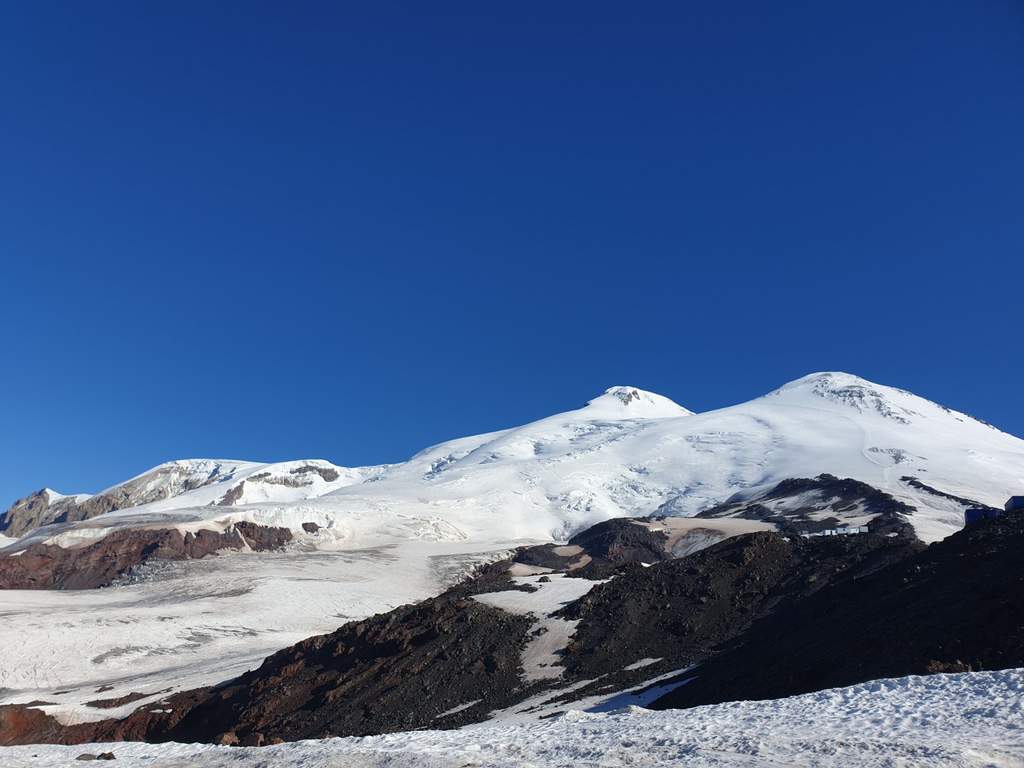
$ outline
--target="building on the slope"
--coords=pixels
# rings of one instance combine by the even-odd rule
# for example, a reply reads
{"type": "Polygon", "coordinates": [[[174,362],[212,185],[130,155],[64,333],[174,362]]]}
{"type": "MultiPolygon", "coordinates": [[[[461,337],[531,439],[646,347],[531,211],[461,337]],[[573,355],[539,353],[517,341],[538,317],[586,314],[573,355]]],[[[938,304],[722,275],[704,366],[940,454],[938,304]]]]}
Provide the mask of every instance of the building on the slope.
{"type": "Polygon", "coordinates": [[[1002,516],[1004,511],[991,507],[969,507],[964,511],[965,525],[969,525],[974,524],[986,519],[994,519],[1002,516]]]}
{"type": "Polygon", "coordinates": [[[1011,512],[1024,511],[1024,496],[1012,496],[1005,502],[1003,510],[990,507],[970,507],[965,510],[965,524],[968,525],[987,519],[993,519],[998,518],[1007,512],[1011,512]]]}
{"type": "Polygon", "coordinates": [[[805,538],[827,536],[850,535],[856,535],[870,532],[868,526],[846,526],[842,527],[811,532],[806,532],[799,534],[805,538]]]}

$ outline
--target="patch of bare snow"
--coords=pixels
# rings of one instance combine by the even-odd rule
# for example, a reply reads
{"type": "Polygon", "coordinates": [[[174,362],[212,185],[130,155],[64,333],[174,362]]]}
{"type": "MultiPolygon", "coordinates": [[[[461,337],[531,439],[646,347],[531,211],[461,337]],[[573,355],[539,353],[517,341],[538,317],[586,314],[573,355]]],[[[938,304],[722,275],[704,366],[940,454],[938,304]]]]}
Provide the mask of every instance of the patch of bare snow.
{"type": "Polygon", "coordinates": [[[580,598],[601,582],[567,577],[561,574],[545,576],[513,577],[515,584],[532,586],[537,590],[533,592],[513,590],[475,595],[474,599],[512,613],[533,615],[536,619],[528,632],[529,638],[521,659],[525,681],[530,682],[561,677],[562,669],[559,663],[578,622],[551,615],[555,611],[580,598]],[[551,581],[540,582],[541,577],[551,581]]]}

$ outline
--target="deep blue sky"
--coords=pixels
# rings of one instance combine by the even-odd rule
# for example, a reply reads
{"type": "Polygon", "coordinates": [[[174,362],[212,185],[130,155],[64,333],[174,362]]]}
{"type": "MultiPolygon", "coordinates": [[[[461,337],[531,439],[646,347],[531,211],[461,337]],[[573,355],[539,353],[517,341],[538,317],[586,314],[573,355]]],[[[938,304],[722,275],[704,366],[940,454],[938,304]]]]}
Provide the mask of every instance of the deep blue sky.
{"type": "Polygon", "coordinates": [[[40,2],[0,4],[0,506],[46,484],[66,492],[94,491],[170,458],[208,456],[273,460],[319,456],[343,464],[395,461],[441,439],[508,426],[577,406],[612,384],[634,384],[701,411],[749,399],[812,370],[840,369],[908,388],[1024,435],[1024,259],[1024,6],[1015,0],[873,2],[471,3],[40,2]]]}

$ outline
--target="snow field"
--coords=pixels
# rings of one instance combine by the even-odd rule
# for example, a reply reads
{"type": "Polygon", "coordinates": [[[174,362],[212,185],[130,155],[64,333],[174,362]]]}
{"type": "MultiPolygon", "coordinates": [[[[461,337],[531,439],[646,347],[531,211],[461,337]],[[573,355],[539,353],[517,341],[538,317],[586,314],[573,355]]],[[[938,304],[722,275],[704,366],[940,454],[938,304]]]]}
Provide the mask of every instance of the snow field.
{"type": "Polygon", "coordinates": [[[513,724],[487,723],[453,731],[419,731],[371,737],[307,741],[262,748],[238,748],[175,744],[128,744],[0,748],[0,763],[10,768],[82,765],[73,758],[85,752],[113,751],[121,768],[254,768],[266,766],[304,768],[542,768],[701,766],[715,768],[791,767],[804,768],[1018,768],[1024,765],[1024,670],[1011,670],[889,679],[778,700],[728,703],[677,711],[654,712],[634,707],[601,714],[571,710],[559,717],[513,724]]]}

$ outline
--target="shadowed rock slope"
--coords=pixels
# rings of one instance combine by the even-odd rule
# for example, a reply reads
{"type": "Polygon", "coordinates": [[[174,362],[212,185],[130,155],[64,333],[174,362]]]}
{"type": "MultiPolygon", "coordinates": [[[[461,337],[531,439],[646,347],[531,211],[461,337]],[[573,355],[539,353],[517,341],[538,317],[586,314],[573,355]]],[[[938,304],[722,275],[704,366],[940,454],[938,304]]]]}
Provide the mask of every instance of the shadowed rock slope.
{"type": "Polygon", "coordinates": [[[773,522],[782,531],[792,533],[807,533],[849,525],[864,525],[864,519],[871,532],[880,534],[895,533],[913,538],[914,532],[910,521],[917,510],[887,493],[858,480],[823,474],[813,478],[792,478],[784,480],[768,490],[739,500],[731,500],[701,512],[697,517],[708,518],[732,517],[773,522]]]}
{"type": "Polygon", "coordinates": [[[175,709],[195,703],[177,723],[160,733],[160,740],[189,741],[215,741],[319,738],[336,734],[359,735],[429,727],[453,727],[479,719],[484,712],[511,703],[522,686],[519,679],[520,655],[530,621],[524,617],[511,615],[473,600],[446,596],[349,625],[329,635],[312,638],[268,658],[261,667],[226,685],[172,700],[175,709]]]}
{"type": "Polygon", "coordinates": [[[923,546],[916,541],[867,535],[792,540],[775,533],[763,532],[734,537],[695,554],[646,568],[639,567],[599,586],[561,612],[565,617],[580,620],[563,662],[571,676],[585,678],[608,674],[643,659],[661,659],[675,669],[702,660],[726,642],[744,633],[754,622],[791,603],[803,600],[834,582],[854,580],[906,558],[923,546]]]}
{"type": "Polygon", "coordinates": [[[723,653],[699,666],[696,679],[657,701],[658,708],[685,707],[741,699],[770,699],[882,678],[912,674],[1024,667],[1024,571],[1020,570],[1024,547],[1024,513],[1011,513],[1001,518],[973,525],[906,560],[860,578],[830,585],[803,601],[795,602],[759,623],[723,653]]]}

